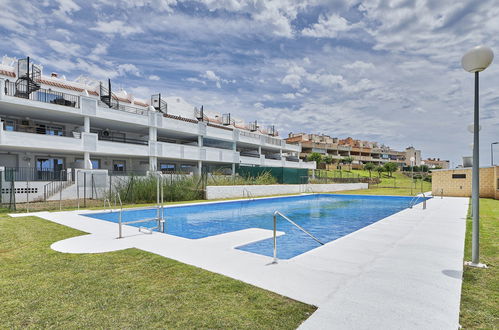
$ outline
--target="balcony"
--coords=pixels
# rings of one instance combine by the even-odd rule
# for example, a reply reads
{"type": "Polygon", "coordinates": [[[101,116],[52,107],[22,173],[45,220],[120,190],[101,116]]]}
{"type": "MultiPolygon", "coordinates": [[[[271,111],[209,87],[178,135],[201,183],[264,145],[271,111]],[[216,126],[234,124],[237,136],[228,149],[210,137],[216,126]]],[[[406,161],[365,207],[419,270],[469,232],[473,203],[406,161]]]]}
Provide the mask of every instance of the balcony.
{"type": "Polygon", "coordinates": [[[114,142],[124,143],[140,145],[149,145],[148,141],[144,140],[130,138],[124,137],[116,137],[110,136],[98,135],[98,140],[114,142]]]}
{"type": "Polygon", "coordinates": [[[99,100],[98,102],[98,106],[102,108],[106,108],[125,112],[144,116],[148,116],[149,110],[146,108],[141,108],[132,106],[124,105],[120,103],[115,102],[111,103],[111,106],[110,106],[104,102],[99,100]]]}
{"type": "MultiPolygon", "coordinates": [[[[28,125],[9,125],[4,127],[0,132],[0,143],[2,146],[6,146],[18,148],[31,149],[35,148],[40,149],[63,151],[69,151],[74,152],[83,151],[81,140],[79,134],[69,134],[62,130],[58,130],[44,129],[39,127],[28,125]]],[[[1,128],[4,125],[0,125],[1,128]]]]}
{"type": "Polygon", "coordinates": [[[39,102],[54,104],[69,107],[76,108],[80,108],[80,97],[77,95],[60,92],[49,89],[45,89],[41,88],[34,92],[29,93],[24,93],[17,88],[15,82],[5,82],[5,95],[26,99],[39,102]]]}

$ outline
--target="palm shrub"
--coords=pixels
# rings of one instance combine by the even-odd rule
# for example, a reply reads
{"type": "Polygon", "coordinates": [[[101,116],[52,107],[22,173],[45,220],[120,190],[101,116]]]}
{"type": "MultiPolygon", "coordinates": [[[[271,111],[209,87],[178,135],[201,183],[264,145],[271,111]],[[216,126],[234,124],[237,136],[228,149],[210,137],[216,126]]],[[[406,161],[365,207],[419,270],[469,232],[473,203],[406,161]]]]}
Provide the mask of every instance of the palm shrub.
{"type": "Polygon", "coordinates": [[[385,170],[383,166],[377,166],[373,169],[378,173],[378,177],[381,178],[381,175],[385,170]]]}
{"type": "Polygon", "coordinates": [[[390,177],[392,177],[392,173],[396,171],[398,169],[398,165],[397,164],[392,162],[388,162],[383,165],[385,171],[388,172],[390,177]]]}
{"type": "Polygon", "coordinates": [[[369,176],[371,179],[371,174],[372,170],[374,170],[376,166],[372,163],[370,162],[366,164],[363,167],[363,169],[368,171],[369,172],[369,176]]]}

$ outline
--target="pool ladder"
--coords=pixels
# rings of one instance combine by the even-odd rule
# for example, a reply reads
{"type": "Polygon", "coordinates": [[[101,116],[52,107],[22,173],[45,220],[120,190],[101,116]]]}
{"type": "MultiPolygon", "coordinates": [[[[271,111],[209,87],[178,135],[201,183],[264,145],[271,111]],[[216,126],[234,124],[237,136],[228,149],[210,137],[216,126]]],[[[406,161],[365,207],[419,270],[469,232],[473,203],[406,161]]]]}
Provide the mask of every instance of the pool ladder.
{"type": "Polygon", "coordinates": [[[248,189],[244,188],[243,189],[243,198],[247,197],[248,200],[253,200],[255,199],[253,195],[248,189]]]}
{"type": "Polygon", "coordinates": [[[122,214],[123,210],[122,203],[119,192],[116,193],[120,206],[119,219],[119,234],[118,238],[123,238],[122,231],[122,226],[124,225],[155,221],[157,222],[157,226],[150,227],[140,226],[138,230],[146,234],[151,234],[155,230],[159,230],[157,231],[165,233],[165,224],[166,222],[164,216],[164,202],[163,179],[163,175],[158,173],[157,188],[157,208],[156,206],[157,213],[155,218],[149,218],[124,222],[122,220],[122,214]]]}
{"type": "Polygon", "coordinates": [[[286,220],[306,234],[317,242],[322,245],[324,245],[324,243],[323,243],[313,235],[302,227],[286,216],[277,210],[276,210],[273,215],[273,263],[276,264],[278,259],[277,258],[277,217],[278,215],[285,219],[286,220]]]}
{"type": "Polygon", "coordinates": [[[423,210],[426,209],[426,198],[424,193],[420,193],[422,194],[415,195],[411,200],[409,203],[409,208],[411,208],[412,209],[414,205],[416,205],[421,198],[423,198],[423,210]]]}

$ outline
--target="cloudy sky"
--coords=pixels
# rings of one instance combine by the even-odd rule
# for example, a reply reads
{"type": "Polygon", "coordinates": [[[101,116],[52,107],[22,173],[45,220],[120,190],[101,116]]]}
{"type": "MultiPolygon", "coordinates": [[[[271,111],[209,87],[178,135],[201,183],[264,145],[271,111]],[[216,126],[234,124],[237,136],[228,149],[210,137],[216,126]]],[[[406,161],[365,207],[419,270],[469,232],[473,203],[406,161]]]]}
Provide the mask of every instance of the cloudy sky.
{"type": "MultiPolygon", "coordinates": [[[[69,0],[50,1],[0,0],[0,54],[19,57],[30,55],[48,71],[55,71],[71,79],[84,74],[100,79],[112,78],[114,85],[145,98],[156,92],[185,98],[188,102],[245,119],[276,125],[283,136],[290,132],[309,132],[379,141],[395,148],[404,148],[410,144],[423,150],[423,157],[438,157],[452,160],[457,166],[461,156],[471,154],[472,135],[465,128],[472,122],[473,96],[473,75],[464,71],[460,65],[461,54],[479,44],[489,45],[498,54],[495,63],[481,74],[481,163],[490,165],[490,142],[499,141],[499,7],[494,0],[466,1],[426,1],[246,0],[146,0],[126,1],[104,0],[87,1],[69,0]]],[[[499,163],[499,145],[495,157],[499,163]]]]}

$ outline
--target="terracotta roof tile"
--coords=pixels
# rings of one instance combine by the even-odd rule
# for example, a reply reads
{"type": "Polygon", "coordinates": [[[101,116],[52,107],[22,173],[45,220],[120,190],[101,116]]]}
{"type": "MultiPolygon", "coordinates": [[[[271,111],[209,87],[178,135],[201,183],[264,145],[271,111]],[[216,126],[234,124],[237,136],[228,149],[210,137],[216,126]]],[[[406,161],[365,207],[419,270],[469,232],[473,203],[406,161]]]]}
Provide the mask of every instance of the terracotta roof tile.
{"type": "Polygon", "coordinates": [[[13,72],[5,70],[1,70],[0,68],[0,74],[3,75],[11,77],[16,77],[16,74],[13,72]]]}
{"type": "Polygon", "coordinates": [[[145,107],[146,107],[150,106],[146,103],[141,102],[139,101],[134,101],[134,104],[137,105],[145,107]]]}
{"type": "Polygon", "coordinates": [[[40,78],[40,82],[43,84],[44,84],[60,88],[71,90],[79,92],[83,92],[84,90],[85,89],[81,88],[65,84],[49,80],[41,79],[40,78]]]}

